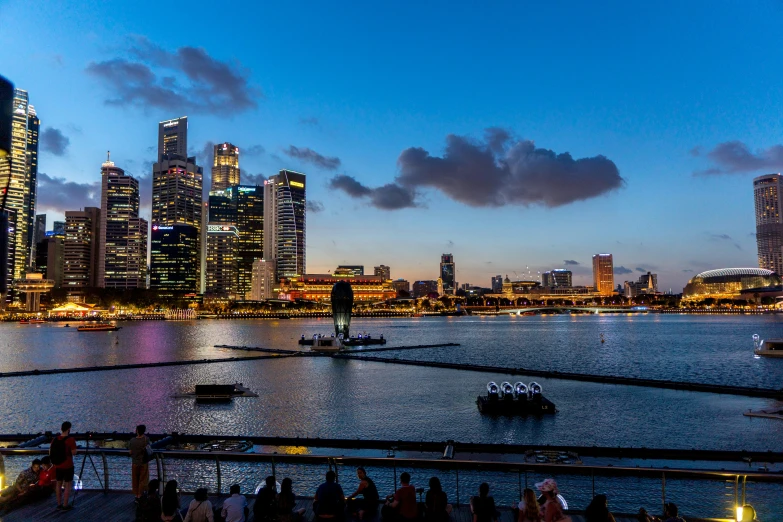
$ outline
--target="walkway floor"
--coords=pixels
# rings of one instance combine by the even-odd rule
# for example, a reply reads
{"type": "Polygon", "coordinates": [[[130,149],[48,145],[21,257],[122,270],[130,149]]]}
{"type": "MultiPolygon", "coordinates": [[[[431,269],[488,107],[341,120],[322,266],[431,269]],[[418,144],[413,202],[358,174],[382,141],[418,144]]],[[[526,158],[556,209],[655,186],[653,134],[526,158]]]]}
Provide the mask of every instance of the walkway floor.
{"type": "MultiPolygon", "coordinates": [[[[75,507],[69,511],[57,511],[54,497],[20,508],[6,515],[0,516],[0,522],[32,522],[52,520],[82,522],[135,522],[135,508],[132,495],[128,492],[112,492],[105,494],[99,491],[80,491],[76,498],[75,507]]],[[[452,518],[454,522],[472,522],[472,517],[468,506],[462,506],[453,513],[452,518]]],[[[300,499],[296,508],[306,508],[306,521],[313,521],[312,504],[310,499],[300,499]]],[[[512,512],[506,509],[501,511],[501,522],[514,522],[512,512]]],[[[192,499],[192,496],[182,496],[182,507],[187,506],[192,499]]],[[[577,515],[571,515],[572,522],[584,522],[584,517],[577,515]]],[[[632,518],[617,518],[617,522],[637,522],[632,518]]],[[[253,522],[252,509],[253,499],[249,499],[251,514],[247,522],[253,522]]]]}

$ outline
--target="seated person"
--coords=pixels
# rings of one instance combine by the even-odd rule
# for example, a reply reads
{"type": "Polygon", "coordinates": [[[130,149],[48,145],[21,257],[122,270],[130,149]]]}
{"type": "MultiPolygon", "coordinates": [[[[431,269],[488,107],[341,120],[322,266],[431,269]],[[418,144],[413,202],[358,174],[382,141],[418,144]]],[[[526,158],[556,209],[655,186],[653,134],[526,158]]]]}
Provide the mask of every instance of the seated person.
{"type": "Polygon", "coordinates": [[[313,502],[313,511],[316,516],[316,520],[342,520],[345,508],[345,498],[344,493],[340,485],[336,483],[336,475],[334,471],[330,470],[325,475],[326,482],[320,485],[317,490],[313,502]]]}
{"type": "Polygon", "coordinates": [[[30,492],[33,487],[37,486],[39,479],[39,474],[41,466],[41,461],[35,458],[30,467],[21,472],[12,486],[4,490],[0,496],[0,508],[9,510],[20,502],[30,492]]]}
{"type": "Polygon", "coordinates": [[[140,500],[137,510],[137,520],[140,522],[157,522],[161,521],[161,513],[162,509],[161,502],[161,498],[159,493],[160,483],[160,479],[153,479],[149,481],[147,492],[140,500]]]}
{"type": "Polygon", "coordinates": [[[265,480],[265,487],[259,490],[253,508],[254,520],[260,522],[271,522],[277,520],[278,512],[278,499],[275,476],[268,476],[265,480]]]}
{"type": "MultiPolygon", "coordinates": [[[[401,522],[410,522],[418,519],[418,507],[416,497],[416,490],[414,486],[410,484],[410,474],[405,472],[400,475],[401,486],[395,493],[392,499],[388,500],[385,506],[391,509],[396,519],[401,522]]],[[[389,510],[387,509],[385,518],[388,517],[389,510]]]]}
{"type": "Polygon", "coordinates": [[[37,485],[38,488],[48,489],[47,495],[51,494],[54,490],[56,481],[56,467],[51,463],[51,459],[48,455],[41,458],[41,466],[39,474],[39,479],[37,485]]]}
{"type": "Polygon", "coordinates": [[[360,481],[356,491],[349,497],[349,512],[353,515],[357,516],[361,520],[370,519],[374,517],[377,511],[379,496],[378,492],[373,480],[369,477],[362,466],[357,469],[357,476],[360,481]],[[362,498],[357,498],[360,494],[362,498]]]}

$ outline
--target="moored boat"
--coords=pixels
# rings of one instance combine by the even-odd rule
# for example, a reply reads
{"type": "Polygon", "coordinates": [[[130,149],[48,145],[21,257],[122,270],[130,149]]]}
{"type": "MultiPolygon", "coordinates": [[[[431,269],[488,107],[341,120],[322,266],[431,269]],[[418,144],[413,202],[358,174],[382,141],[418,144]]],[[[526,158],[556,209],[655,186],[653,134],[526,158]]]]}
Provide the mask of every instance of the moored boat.
{"type": "Polygon", "coordinates": [[[783,339],[775,339],[763,340],[756,334],[753,335],[754,347],[754,354],[763,357],[768,357],[783,358],[783,339]]]}
{"type": "Polygon", "coordinates": [[[96,323],[94,324],[81,325],[77,327],[77,330],[81,332],[111,331],[116,331],[122,328],[110,323],[96,323]]]}

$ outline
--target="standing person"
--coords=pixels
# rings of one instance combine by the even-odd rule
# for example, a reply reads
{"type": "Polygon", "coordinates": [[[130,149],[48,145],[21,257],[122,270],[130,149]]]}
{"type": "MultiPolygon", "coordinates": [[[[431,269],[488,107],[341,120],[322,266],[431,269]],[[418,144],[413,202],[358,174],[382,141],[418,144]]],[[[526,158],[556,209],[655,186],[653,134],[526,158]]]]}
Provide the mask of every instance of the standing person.
{"type": "Polygon", "coordinates": [[[131,439],[129,446],[129,451],[132,462],[132,489],[136,498],[134,502],[139,503],[143,493],[147,490],[149,480],[149,468],[147,460],[147,448],[150,444],[150,440],[146,435],[146,426],[142,424],[137,426],[135,432],[135,437],[131,439]]]}
{"type": "Polygon", "coordinates": [[[345,498],[344,493],[340,485],[336,483],[336,475],[334,471],[330,470],[325,475],[326,482],[321,484],[317,490],[313,502],[313,510],[316,516],[317,521],[325,520],[332,521],[337,521],[342,520],[344,514],[345,504],[345,498]]]}
{"type": "Polygon", "coordinates": [[[489,496],[489,487],[488,483],[482,483],[479,488],[479,495],[471,499],[470,505],[473,516],[473,522],[497,522],[499,519],[498,513],[496,509],[493,497],[489,496]]]}
{"type": "Polygon", "coordinates": [[[235,484],[230,487],[230,497],[224,500],[221,511],[221,516],[225,522],[245,522],[247,513],[247,502],[245,497],[240,493],[241,489],[239,484],[235,484]]]}
{"type": "Polygon", "coordinates": [[[523,499],[519,504],[519,515],[518,522],[542,522],[542,516],[539,504],[535,494],[533,490],[529,488],[525,488],[523,492],[523,499]]]}
{"type": "Polygon", "coordinates": [[[70,491],[74,476],[74,457],[77,453],[77,449],[75,439],[70,434],[72,424],[67,421],[62,423],[60,434],[52,440],[50,447],[50,458],[56,469],[56,479],[55,490],[57,502],[57,509],[62,510],[69,510],[73,508],[69,503],[70,491]]]}
{"type": "Polygon", "coordinates": [[[292,480],[286,476],[281,483],[281,490],[278,499],[278,516],[279,522],[299,522],[301,521],[306,510],[305,508],[295,509],[296,505],[296,497],[292,488],[292,480]]]}
{"type": "Polygon", "coordinates": [[[414,486],[410,484],[411,478],[409,473],[403,472],[400,476],[401,487],[395,492],[393,498],[387,501],[385,506],[391,509],[399,521],[404,522],[408,522],[415,521],[418,517],[418,507],[416,497],[416,491],[414,486]]]}
{"type": "Polygon", "coordinates": [[[378,491],[372,479],[367,475],[366,470],[362,467],[357,467],[357,477],[360,481],[356,491],[349,497],[348,511],[353,515],[357,515],[360,520],[364,520],[367,517],[372,518],[377,511],[379,498],[378,491]],[[362,494],[362,499],[355,498],[362,494]]]}
{"type": "Polygon", "coordinates": [[[187,513],[183,522],[214,522],[214,513],[212,505],[208,498],[208,488],[198,488],[194,495],[194,499],[190,502],[187,513]]]}
{"type": "Polygon", "coordinates": [[[570,518],[565,516],[562,511],[562,507],[557,497],[558,491],[556,480],[549,478],[540,483],[536,483],[536,487],[543,493],[544,503],[542,508],[544,522],[557,522],[563,520],[570,521],[570,518]]]}
{"type": "Polygon", "coordinates": [[[585,511],[585,522],[615,522],[615,520],[608,508],[608,503],[606,495],[600,494],[595,496],[585,511]]]}
{"type": "Polygon", "coordinates": [[[429,479],[429,489],[425,496],[425,522],[449,522],[452,507],[448,504],[447,495],[443,490],[440,480],[434,476],[429,479]]]}

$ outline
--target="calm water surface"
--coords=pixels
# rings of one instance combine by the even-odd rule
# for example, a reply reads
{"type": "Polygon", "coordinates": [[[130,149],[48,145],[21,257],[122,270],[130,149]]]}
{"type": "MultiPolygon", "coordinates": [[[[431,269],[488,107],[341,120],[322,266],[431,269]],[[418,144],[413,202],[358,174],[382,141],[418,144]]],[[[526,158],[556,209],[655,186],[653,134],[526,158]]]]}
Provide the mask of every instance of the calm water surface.
{"type": "MultiPolygon", "coordinates": [[[[272,360],[0,379],[0,433],[35,432],[55,428],[67,417],[78,431],[128,431],[143,421],[152,432],[176,431],[188,433],[441,440],[550,444],[603,445],[716,449],[781,450],[783,422],[743,417],[742,411],[778,405],[772,400],[544,379],[536,379],[561,412],[542,419],[481,417],[474,402],[489,380],[520,380],[509,376],[321,358],[292,358],[272,360]],[[227,405],[196,405],[193,400],[171,397],[200,383],[241,381],[261,395],[257,398],[240,398],[227,405]]],[[[783,338],[783,319],[770,316],[684,316],[651,314],[627,316],[488,317],[355,320],[351,331],[386,335],[392,345],[458,342],[460,347],[380,353],[384,356],[555,370],[781,388],[783,384],[783,360],[753,358],[751,334],[783,338]]],[[[34,325],[0,324],[0,371],[228,357],[249,353],[213,348],[218,344],[295,348],[299,336],[331,332],[331,319],[278,321],[262,320],[167,322],[128,322],[116,333],[79,333],[60,324],[34,325]]]]}

